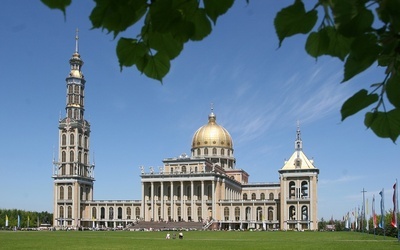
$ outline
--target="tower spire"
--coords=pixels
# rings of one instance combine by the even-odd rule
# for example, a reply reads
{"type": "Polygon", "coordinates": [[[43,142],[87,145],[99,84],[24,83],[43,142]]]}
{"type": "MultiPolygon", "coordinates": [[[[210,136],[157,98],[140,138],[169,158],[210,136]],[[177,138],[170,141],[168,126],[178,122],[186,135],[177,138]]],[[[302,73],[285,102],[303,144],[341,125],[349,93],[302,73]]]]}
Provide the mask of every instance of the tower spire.
{"type": "Polygon", "coordinates": [[[302,151],[302,142],[301,138],[300,123],[301,122],[297,121],[297,127],[296,136],[295,145],[295,149],[297,152],[297,156],[299,159],[300,155],[300,151],[302,151]]]}
{"type": "Polygon", "coordinates": [[[79,30],[77,27],[76,31],[75,40],[75,53],[79,53],[79,30]]]}

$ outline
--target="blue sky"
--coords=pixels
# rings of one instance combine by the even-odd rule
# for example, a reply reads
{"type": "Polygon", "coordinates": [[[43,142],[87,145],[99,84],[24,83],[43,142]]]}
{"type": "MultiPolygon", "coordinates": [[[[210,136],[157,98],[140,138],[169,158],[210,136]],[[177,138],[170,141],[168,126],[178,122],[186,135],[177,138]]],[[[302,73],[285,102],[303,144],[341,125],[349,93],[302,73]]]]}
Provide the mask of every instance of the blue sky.
{"type": "MultiPolygon", "coordinates": [[[[359,90],[384,79],[382,71],[375,67],[346,83],[340,84],[343,74],[342,62],[326,56],[316,61],[304,52],[305,36],[297,36],[284,41],[282,47],[278,49],[278,40],[273,27],[273,19],[277,11],[293,1],[251,1],[248,6],[244,0],[235,2],[234,7],[218,20],[211,35],[202,41],[188,43],[179,57],[172,62],[170,73],[165,77],[163,85],[142,75],[133,68],[125,68],[121,73],[115,51],[117,40],[100,30],[92,30],[89,17],[94,4],[90,1],[74,1],[67,11],[66,22],[60,11],[49,9],[38,1],[19,1],[7,0],[2,2],[0,18],[2,62],[0,136],[2,142],[0,153],[0,208],[13,208],[37,211],[52,211],[53,187],[52,176],[52,159],[57,156],[58,134],[58,119],[65,116],[65,79],[69,71],[69,60],[75,48],[75,29],[79,27],[79,44],[81,56],[85,63],[82,69],[86,79],[85,117],[91,124],[91,161],[96,160],[94,199],[99,200],[140,199],[140,166],[144,165],[147,171],[150,166],[157,167],[162,165],[162,159],[190,153],[191,141],[194,132],[206,122],[212,102],[218,123],[228,130],[233,138],[237,168],[245,169],[250,175],[250,182],[279,182],[278,171],[293,152],[297,121],[300,121],[304,151],[307,156],[314,159],[316,167],[320,169],[318,194],[319,218],[341,218],[346,213],[362,204],[362,188],[366,190],[366,198],[371,202],[373,193],[378,198],[380,189],[385,188],[386,210],[391,208],[392,185],[399,176],[399,147],[387,139],[378,138],[363,125],[363,114],[354,115],[341,123],[340,110],[343,101],[359,90]]],[[[132,37],[137,35],[137,27],[120,34],[132,37]]]]}

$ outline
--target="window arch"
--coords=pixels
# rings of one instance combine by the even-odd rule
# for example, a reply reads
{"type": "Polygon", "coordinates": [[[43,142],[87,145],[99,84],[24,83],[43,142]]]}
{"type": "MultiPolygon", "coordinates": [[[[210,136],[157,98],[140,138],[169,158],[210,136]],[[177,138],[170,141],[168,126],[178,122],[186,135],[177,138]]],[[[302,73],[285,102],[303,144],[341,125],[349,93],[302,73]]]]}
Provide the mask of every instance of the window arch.
{"type": "Polygon", "coordinates": [[[269,207],[268,210],[268,220],[271,220],[269,221],[273,220],[273,211],[274,211],[273,207],[269,207]]]}
{"type": "Polygon", "coordinates": [[[271,192],[269,195],[269,200],[274,200],[274,194],[271,192]]]}
{"type": "Polygon", "coordinates": [[[294,181],[290,181],[289,184],[289,199],[294,199],[295,197],[295,183],[294,181]]]}
{"type": "Polygon", "coordinates": [[[59,190],[59,198],[60,200],[64,200],[64,188],[62,185],[59,190]]]}
{"type": "Polygon", "coordinates": [[[199,147],[197,150],[197,156],[201,155],[201,151],[199,147]]]}
{"type": "Polygon", "coordinates": [[[241,208],[237,207],[235,209],[235,220],[238,221],[240,220],[240,209],[241,208]]]}
{"type": "Polygon", "coordinates": [[[212,154],[215,155],[217,155],[217,149],[215,148],[212,149],[212,154]]]}
{"type": "Polygon", "coordinates": [[[251,198],[252,200],[256,200],[256,194],[254,193],[252,193],[251,198]]]}
{"type": "Polygon", "coordinates": [[[308,198],[309,186],[308,182],[306,181],[302,181],[301,186],[301,197],[304,198],[308,198]]]}
{"type": "Polygon", "coordinates": [[[126,212],[128,220],[129,219],[131,218],[131,207],[127,207],[126,212]]]}
{"type": "Polygon", "coordinates": [[[204,151],[204,155],[208,155],[208,148],[205,148],[204,151]]]}
{"type": "Polygon", "coordinates": [[[62,162],[64,162],[66,161],[66,152],[64,151],[63,150],[61,154],[62,156],[61,155],[62,162]]]}
{"type": "Polygon", "coordinates": [[[265,194],[263,193],[260,194],[260,199],[263,200],[265,200],[265,194]]]}
{"type": "Polygon", "coordinates": [[[72,207],[70,206],[68,206],[67,211],[68,209],[67,214],[67,218],[72,218],[72,207]]]}
{"type": "Polygon", "coordinates": [[[224,155],[225,153],[225,151],[222,147],[221,151],[221,155],[224,155]]]}
{"type": "Polygon", "coordinates": [[[250,220],[251,218],[251,207],[246,207],[245,212],[246,210],[245,216],[245,220],[250,220]]]}
{"type": "Polygon", "coordinates": [[[101,211],[100,218],[103,219],[105,218],[105,208],[103,207],[101,207],[101,211]]]}
{"type": "Polygon", "coordinates": [[[97,208],[96,207],[92,207],[92,217],[93,219],[97,219],[97,208]]]}
{"type": "Polygon", "coordinates": [[[64,218],[64,208],[65,207],[61,206],[59,208],[59,216],[60,218],[64,218]]]}
{"type": "Polygon", "coordinates": [[[82,146],[82,136],[83,135],[79,134],[78,146],[82,146]]]}
{"type": "Polygon", "coordinates": [[[261,207],[257,207],[256,212],[256,216],[257,216],[256,220],[261,221],[259,220],[263,220],[262,208],[261,207]]]}
{"type": "Polygon", "coordinates": [[[61,144],[63,145],[66,145],[66,135],[64,134],[62,134],[61,142],[62,140],[61,144]]]}
{"type": "Polygon", "coordinates": [[[302,219],[303,221],[307,221],[309,216],[308,215],[308,207],[304,205],[303,207],[302,205],[302,219]]]}
{"type": "Polygon", "coordinates": [[[140,209],[141,208],[137,207],[135,209],[135,215],[138,220],[140,217],[140,209]]]}
{"type": "Polygon", "coordinates": [[[182,166],[182,173],[186,173],[186,166],[182,166]]]}
{"type": "Polygon", "coordinates": [[[116,218],[121,219],[122,219],[122,207],[118,207],[117,211],[118,209],[118,216],[117,214],[118,217],[116,218]]]}
{"type": "Polygon", "coordinates": [[[229,209],[230,208],[226,207],[224,209],[224,218],[226,221],[229,220],[229,209]]]}
{"type": "Polygon", "coordinates": [[[72,132],[70,135],[70,145],[74,145],[75,141],[74,143],[74,135],[72,132]]]}
{"type": "Polygon", "coordinates": [[[244,193],[243,196],[243,200],[247,200],[248,196],[247,198],[247,193],[244,193]]]}
{"type": "Polygon", "coordinates": [[[70,186],[68,186],[68,200],[72,200],[72,187],[70,186]]]}
{"type": "Polygon", "coordinates": [[[109,218],[110,220],[114,219],[114,211],[113,207],[110,207],[109,210],[109,218]]]}
{"type": "Polygon", "coordinates": [[[70,153],[70,162],[73,162],[74,160],[74,151],[71,150],[70,153]]]}
{"type": "Polygon", "coordinates": [[[295,206],[290,206],[289,209],[289,220],[295,220],[296,218],[296,210],[295,206]]]}
{"type": "Polygon", "coordinates": [[[88,137],[85,136],[84,141],[84,147],[87,148],[88,148],[88,137]]]}

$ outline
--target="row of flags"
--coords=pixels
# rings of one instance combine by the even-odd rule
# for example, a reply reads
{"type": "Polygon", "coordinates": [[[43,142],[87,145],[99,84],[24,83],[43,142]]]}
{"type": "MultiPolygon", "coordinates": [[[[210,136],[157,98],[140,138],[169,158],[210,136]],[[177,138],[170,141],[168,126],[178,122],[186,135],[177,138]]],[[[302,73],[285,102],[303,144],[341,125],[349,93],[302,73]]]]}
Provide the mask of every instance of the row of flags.
{"type": "MultiPolygon", "coordinates": [[[[374,229],[378,227],[384,229],[385,227],[385,214],[384,193],[384,189],[379,192],[380,198],[380,214],[381,214],[379,222],[377,220],[377,215],[375,207],[375,195],[373,195],[372,202],[372,217],[373,225],[374,229]]],[[[391,224],[394,228],[398,228],[399,222],[398,213],[399,215],[398,196],[398,185],[397,180],[393,186],[393,208],[392,215],[391,224]]],[[[345,223],[345,228],[350,229],[353,221],[354,223],[354,228],[360,229],[361,226],[359,222],[361,218],[360,217],[360,207],[355,208],[353,212],[349,212],[345,215],[344,219],[345,223]]],[[[369,207],[367,199],[366,203],[365,210],[362,211],[361,215],[369,215],[368,207],[369,207]]],[[[367,230],[369,230],[369,225],[370,224],[366,223],[365,228],[367,230]]]]}
{"type": "MultiPolygon", "coordinates": [[[[8,227],[9,225],[9,219],[7,214],[5,217],[5,227],[8,227]]],[[[17,217],[17,227],[19,228],[21,223],[21,219],[19,214],[17,217]]],[[[27,227],[29,227],[30,219],[29,215],[27,218],[27,227]]],[[[38,218],[38,222],[37,222],[39,226],[39,216],[38,218]]]]}

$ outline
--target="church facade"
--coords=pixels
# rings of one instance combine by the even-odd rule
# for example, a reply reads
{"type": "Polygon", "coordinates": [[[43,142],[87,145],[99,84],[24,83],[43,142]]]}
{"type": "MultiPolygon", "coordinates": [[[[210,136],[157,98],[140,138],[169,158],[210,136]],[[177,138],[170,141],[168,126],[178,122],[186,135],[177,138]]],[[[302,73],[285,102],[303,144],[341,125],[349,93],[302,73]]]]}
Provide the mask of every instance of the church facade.
{"type": "Polygon", "coordinates": [[[66,117],[59,120],[59,136],[58,159],[53,161],[54,203],[53,225],[58,228],[71,227],[125,227],[141,221],[165,222],[170,221],[202,221],[205,226],[218,225],[218,229],[244,229],[285,230],[317,230],[318,201],[317,196],[319,169],[314,166],[313,160],[308,159],[303,150],[301,134],[298,126],[296,133],[294,152],[279,170],[279,181],[274,183],[249,183],[249,174],[244,170],[236,167],[236,161],[234,154],[233,139],[227,130],[216,122],[217,118],[212,108],[207,123],[199,128],[193,135],[190,155],[183,154],[178,157],[163,159],[163,166],[158,169],[150,168],[148,172],[141,166],[141,198],[137,200],[94,200],[93,194],[95,177],[94,172],[95,166],[89,160],[90,136],[90,123],[84,119],[85,80],[82,70],[83,63],[78,50],[78,36],[76,36],[75,51],[69,61],[70,71],[66,79],[66,117]]]}

